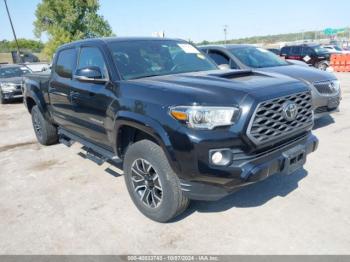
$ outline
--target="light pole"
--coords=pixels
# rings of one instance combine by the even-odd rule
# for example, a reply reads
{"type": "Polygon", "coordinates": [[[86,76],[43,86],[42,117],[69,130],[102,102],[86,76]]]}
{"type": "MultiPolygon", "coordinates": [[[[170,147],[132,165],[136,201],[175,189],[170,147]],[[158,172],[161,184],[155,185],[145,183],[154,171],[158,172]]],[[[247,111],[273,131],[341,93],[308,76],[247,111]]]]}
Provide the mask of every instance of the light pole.
{"type": "Polygon", "coordinates": [[[304,42],[304,29],[302,29],[302,34],[301,32],[302,36],[302,42],[304,42]]]}
{"type": "Polygon", "coordinates": [[[224,25],[224,30],[223,28],[224,32],[224,37],[225,41],[224,39],[225,46],[227,43],[227,33],[228,25],[224,25]]]}
{"type": "Polygon", "coordinates": [[[21,58],[19,46],[16,35],[13,25],[12,21],[8,8],[6,0],[4,0],[5,5],[8,16],[12,30],[16,44],[17,48],[17,54],[20,60],[20,62],[22,62],[22,58],[21,58]]]}

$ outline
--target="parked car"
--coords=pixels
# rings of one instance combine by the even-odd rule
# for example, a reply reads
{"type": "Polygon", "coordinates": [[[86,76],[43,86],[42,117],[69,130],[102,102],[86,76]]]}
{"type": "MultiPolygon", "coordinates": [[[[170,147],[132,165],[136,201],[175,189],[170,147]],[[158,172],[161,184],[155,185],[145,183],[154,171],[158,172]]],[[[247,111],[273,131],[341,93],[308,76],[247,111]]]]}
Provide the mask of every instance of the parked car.
{"type": "Polygon", "coordinates": [[[24,66],[11,64],[2,64],[0,67],[0,103],[3,104],[8,101],[15,99],[23,98],[22,91],[22,86],[23,76],[29,73],[32,73],[30,69],[24,66]]]}
{"type": "Polygon", "coordinates": [[[45,62],[39,62],[35,63],[26,63],[20,64],[28,68],[33,72],[42,72],[50,69],[50,64],[45,62]]]}
{"type": "Polygon", "coordinates": [[[199,48],[211,57],[218,65],[223,64],[229,64],[231,69],[252,69],[267,72],[277,73],[289,76],[303,81],[309,85],[312,91],[313,103],[313,107],[316,117],[318,118],[331,113],[337,111],[340,103],[341,97],[340,84],[334,74],[313,68],[296,65],[284,60],[267,50],[248,45],[221,45],[217,46],[204,46],[199,48]]]}
{"type": "Polygon", "coordinates": [[[336,45],[323,45],[322,47],[326,49],[327,49],[327,51],[333,54],[333,53],[338,54],[350,54],[350,51],[346,50],[343,49],[336,45]]]}
{"type": "Polygon", "coordinates": [[[326,70],[329,65],[330,57],[330,53],[325,49],[318,44],[311,43],[309,44],[304,44],[285,46],[281,49],[280,55],[286,59],[300,60],[321,70],[326,70]]]}
{"type": "Polygon", "coordinates": [[[88,158],[100,164],[106,161],[113,163],[123,163],[126,185],[133,202],[142,213],[151,219],[162,222],[168,221],[183,212],[188,206],[190,199],[205,200],[217,200],[245,186],[259,181],[277,173],[292,174],[304,165],[307,155],[317,149],[318,139],[312,135],[313,118],[310,89],[305,83],[286,76],[243,70],[221,70],[195,47],[185,41],[159,38],[105,38],[79,41],[64,45],[57,50],[52,66],[51,74],[29,74],[25,80],[25,104],[32,117],[33,126],[38,141],[45,145],[55,144],[59,141],[69,146],[75,141],[85,145],[88,158]]]}
{"type": "MultiPolygon", "coordinates": [[[[285,59],[289,62],[293,64],[304,66],[308,67],[309,65],[303,61],[299,60],[287,59],[285,59]]],[[[281,50],[277,48],[267,48],[267,50],[279,56],[280,54],[280,52],[281,50]]]]}
{"type": "Polygon", "coordinates": [[[267,50],[277,55],[280,55],[280,49],[278,48],[267,48],[267,50]]]}

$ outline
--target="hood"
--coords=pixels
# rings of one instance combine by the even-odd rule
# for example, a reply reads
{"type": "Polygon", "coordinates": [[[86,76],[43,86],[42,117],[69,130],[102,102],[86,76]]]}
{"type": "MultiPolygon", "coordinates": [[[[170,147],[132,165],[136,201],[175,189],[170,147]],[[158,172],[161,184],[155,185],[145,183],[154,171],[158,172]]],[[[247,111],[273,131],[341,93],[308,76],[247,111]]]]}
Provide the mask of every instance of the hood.
{"type": "Polygon", "coordinates": [[[258,69],[264,72],[272,72],[281,74],[289,76],[298,79],[306,81],[310,83],[317,82],[317,81],[336,80],[336,78],[334,74],[314,68],[301,66],[297,65],[288,65],[284,66],[273,67],[265,68],[258,69]]]}
{"type": "Polygon", "coordinates": [[[212,105],[225,105],[240,104],[243,99],[248,96],[254,99],[263,101],[273,98],[307,90],[309,89],[305,84],[295,79],[289,77],[271,73],[246,70],[216,70],[210,71],[151,77],[127,81],[140,86],[148,86],[147,90],[150,91],[150,89],[163,91],[162,101],[166,102],[167,97],[171,97],[171,101],[178,100],[182,103],[194,103],[212,105]]]}
{"type": "Polygon", "coordinates": [[[0,83],[13,83],[18,85],[22,83],[23,77],[12,77],[10,78],[0,78],[0,83]]]}

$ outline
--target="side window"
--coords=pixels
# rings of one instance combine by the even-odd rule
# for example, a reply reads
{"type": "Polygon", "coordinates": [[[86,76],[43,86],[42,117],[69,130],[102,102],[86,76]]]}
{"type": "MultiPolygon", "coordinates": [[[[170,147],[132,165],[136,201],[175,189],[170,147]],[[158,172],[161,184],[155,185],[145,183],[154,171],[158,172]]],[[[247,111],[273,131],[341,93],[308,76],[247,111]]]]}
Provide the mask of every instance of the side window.
{"type": "Polygon", "coordinates": [[[218,51],[213,50],[209,50],[209,55],[214,61],[217,65],[228,64],[228,65],[230,64],[230,60],[229,57],[228,57],[224,54],[218,51]]]}
{"type": "Polygon", "coordinates": [[[303,56],[307,56],[305,55],[311,56],[313,53],[313,49],[312,49],[309,47],[303,47],[302,57],[303,56]]]}
{"type": "Polygon", "coordinates": [[[74,48],[70,48],[72,49],[66,49],[59,52],[58,55],[57,61],[55,67],[55,72],[60,76],[64,78],[72,78],[72,73],[76,60],[76,52],[74,48]]]}
{"type": "Polygon", "coordinates": [[[208,49],[204,48],[199,49],[204,53],[207,54],[208,53],[208,49]]]}
{"type": "Polygon", "coordinates": [[[315,55],[315,53],[314,49],[310,48],[309,46],[308,48],[308,55],[310,56],[315,55]]]}
{"type": "Polygon", "coordinates": [[[291,55],[300,56],[301,54],[302,49],[301,46],[296,46],[292,47],[291,51],[291,55]]]}
{"type": "Polygon", "coordinates": [[[101,52],[98,48],[94,47],[82,47],[80,53],[77,69],[81,69],[87,67],[94,66],[100,68],[102,75],[103,78],[106,78],[108,75],[107,69],[103,56],[101,52]]]}

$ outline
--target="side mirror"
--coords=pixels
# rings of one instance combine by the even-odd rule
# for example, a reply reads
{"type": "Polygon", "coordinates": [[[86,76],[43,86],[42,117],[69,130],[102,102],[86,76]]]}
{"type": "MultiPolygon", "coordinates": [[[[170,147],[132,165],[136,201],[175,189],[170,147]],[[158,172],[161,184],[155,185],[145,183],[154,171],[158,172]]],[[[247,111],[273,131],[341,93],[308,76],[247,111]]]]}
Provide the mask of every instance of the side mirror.
{"type": "Polygon", "coordinates": [[[103,78],[102,73],[99,67],[93,66],[88,66],[90,67],[86,67],[78,69],[77,69],[75,73],[74,78],[75,79],[82,82],[99,83],[106,83],[107,81],[107,79],[103,78]]]}
{"type": "Polygon", "coordinates": [[[219,69],[222,70],[226,70],[230,69],[230,65],[226,64],[225,64],[218,65],[219,69]]]}

